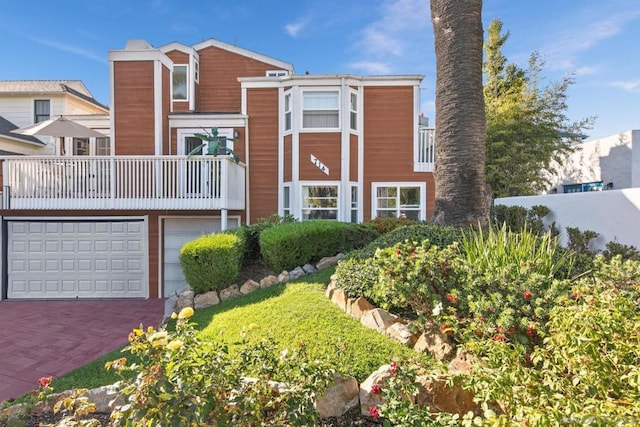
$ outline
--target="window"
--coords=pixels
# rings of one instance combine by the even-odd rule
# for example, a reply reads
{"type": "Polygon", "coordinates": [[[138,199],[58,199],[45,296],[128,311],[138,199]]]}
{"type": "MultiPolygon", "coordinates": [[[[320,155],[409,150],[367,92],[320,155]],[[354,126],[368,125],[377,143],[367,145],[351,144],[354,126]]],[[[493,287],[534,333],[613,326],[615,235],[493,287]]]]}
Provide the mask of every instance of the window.
{"type": "Polygon", "coordinates": [[[357,130],[357,118],[358,96],[357,94],[352,92],[350,95],[350,129],[353,130],[357,130]]]}
{"type": "Polygon", "coordinates": [[[374,187],[375,201],[374,216],[382,218],[393,217],[404,217],[415,220],[419,220],[423,219],[422,210],[422,201],[424,190],[422,186],[418,185],[380,185],[374,187]]]}
{"type": "Polygon", "coordinates": [[[281,77],[289,75],[288,71],[284,70],[270,70],[266,71],[266,76],[269,77],[281,77]]]}
{"type": "Polygon", "coordinates": [[[338,186],[331,186],[312,185],[308,186],[302,186],[302,220],[319,219],[324,219],[337,220],[338,208],[338,186]]]}
{"type": "Polygon", "coordinates": [[[110,141],[109,137],[99,137],[97,138],[96,139],[96,151],[95,155],[100,156],[106,156],[110,155],[110,141]]]}
{"type": "Polygon", "coordinates": [[[72,156],[90,156],[90,149],[89,138],[73,138],[72,145],[72,156]]]}
{"type": "Polygon", "coordinates": [[[597,181],[599,182],[594,182],[574,184],[563,185],[563,193],[571,193],[584,192],[597,191],[601,191],[605,189],[603,181],[597,181]]]}
{"type": "Polygon", "coordinates": [[[284,127],[285,131],[288,131],[292,129],[292,125],[291,104],[291,93],[286,93],[284,97],[284,121],[285,119],[284,127]]]}
{"type": "Polygon", "coordinates": [[[173,91],[172,98],[173,100],[184,101],[188,99],[187,96],[188,91],[187,90],[187,65],[174,65],[173,70],[173,91]]]}
{"type": "Polygon", "coordinates": [[[34,123],[38,123],[50,119],[50,100],[34,100],[34,123]]]}
{"type": "Polygon", "coordinates": [[[352,185],[351,188],[351,222],[354,223],[358,223],[358,186],[356,185],[352,185]]]}
{"type": "Polygon", "coordinates": [[[198,61],[194,61],[194,81],[195,83],[199,83],[199,63],[198,61]]]}
{"type": "Polygon", "coordinates": [[[283,214],[284,216],[289,215],[291,214],[290,197],[290,187],[289,185],[285,185],[283,189],[283,214]]]}
{"type": "Polygon", "coordinates": [[[339,128],[339,100],[338,91],[308,91],[303,93],[303,128],[307,129],[320,128],[339,128]]]}

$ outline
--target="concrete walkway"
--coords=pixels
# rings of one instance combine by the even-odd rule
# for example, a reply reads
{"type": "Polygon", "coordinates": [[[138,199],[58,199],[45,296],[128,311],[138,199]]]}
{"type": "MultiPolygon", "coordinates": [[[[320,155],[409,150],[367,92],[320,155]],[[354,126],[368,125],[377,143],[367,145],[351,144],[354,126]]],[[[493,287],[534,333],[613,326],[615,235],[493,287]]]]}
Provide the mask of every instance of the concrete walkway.
{"type": "Polygon", "coordinates": [[[54,301],[0,301],[0,402],[20,396],[36,387],[38,378],[45,376],[58,377],[78,367],[127,343],[127,336],[132,329],[140,325],[158,327],[164,315],[164,299],[149,299],[147,300],[76,300],[54,301]]]}

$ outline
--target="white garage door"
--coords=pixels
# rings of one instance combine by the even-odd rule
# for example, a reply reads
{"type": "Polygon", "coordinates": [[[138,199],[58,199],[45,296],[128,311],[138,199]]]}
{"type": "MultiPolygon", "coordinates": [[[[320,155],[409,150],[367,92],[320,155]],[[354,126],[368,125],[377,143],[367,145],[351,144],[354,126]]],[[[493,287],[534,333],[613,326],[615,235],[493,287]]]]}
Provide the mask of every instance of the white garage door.
{"type": "Polygon", "coordinates": [[[126,298],[147,296],[146,273],[146,240],[145,223],[141,220],[125,220],[121,221],[7,221],[7,256],[8,298],[126,298]]]}
{"type": "MultiPolygon", "coordinates": [[[[164,221],[164,296],[168,297],[172,295],[177,291],[183,290],[187,285],[179,260],[179,253],[184,244],[206,234],[220,231],[221,227],[220,218],[166,218],[164,221]]],[[[236,217],[228,217],[228,227],[232,228],[240,225],[240,220],[236,217]]]]}

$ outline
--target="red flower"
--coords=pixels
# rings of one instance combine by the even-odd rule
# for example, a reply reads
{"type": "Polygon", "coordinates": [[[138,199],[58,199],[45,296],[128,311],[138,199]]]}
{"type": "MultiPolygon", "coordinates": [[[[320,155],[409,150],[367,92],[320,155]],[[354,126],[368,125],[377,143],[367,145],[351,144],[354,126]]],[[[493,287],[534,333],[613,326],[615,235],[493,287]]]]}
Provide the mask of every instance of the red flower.
{"type": "Polygon", "coordinates": [[[509,334],[513,334],[515,332],[515,328],[513,325],[509,327],[508,332],[509,334]]]}
{"type": "Polygon", "coordinates": [[[390,365],[391,369],[391,375],[395,375],[397,371],[398,367],[397,363],[396,362],[392,362],[390,365]]]}
{"type": "Polygon", "coordinates": [[[379,412],[376,406],[372,406],[374,407],[370,407],[369,412],[372,417],[376,420],[378,420],[380,416],[379,412]]]}
{"type": "Polygon", "coordinates": [[[457,302],[458,300],[455,295],[449,293],[448,295],[447,293],[447,300],[452,304],[458,303],[457,302]]]}
{"type": "Polygon", "coordinates": [[[400,255],[401,254],[401,250],[399,249],[397,249],[396,252],[396,254],[400,255]]]}
{"type": "Polygon", "coordinates": [[[526,331],[528,335],[533,335],[535,333],[535,329],[533,327],[529,326],[530,327],[527,327],[526,331]]]}
{"type": "Polygon", "coordinates": [[[506,342],[507,340],[506,336],[502,334],[495,334],[492,339],[495,341],[497,341],[506,342]]]}
{"type": "Polygon", "coordinates": [[[498,333],[503,334],[504,332],[504,328],[502,326],[498,326],[497,329],[498,333]]]}
{"type": "Polygon", "coordinates": [[[381,389],[380,385],[376,383],[371,386],[371,393],[375,394],[379,394],[381,393],[381,389]]]}
{"type": "Polygon", "coordinates": [[[45,388],[49,387],[52,381],[53,381],[53,377],[49,376],[50,377],[42,377],[38,379],[38,383],[40,387],[41,388],[45,388]]]}
{"type": "Polygon", "coordinates": [[[529,291],[525,291],[523,295],[525,299],[529,299],[534,295],[529,291]]]}

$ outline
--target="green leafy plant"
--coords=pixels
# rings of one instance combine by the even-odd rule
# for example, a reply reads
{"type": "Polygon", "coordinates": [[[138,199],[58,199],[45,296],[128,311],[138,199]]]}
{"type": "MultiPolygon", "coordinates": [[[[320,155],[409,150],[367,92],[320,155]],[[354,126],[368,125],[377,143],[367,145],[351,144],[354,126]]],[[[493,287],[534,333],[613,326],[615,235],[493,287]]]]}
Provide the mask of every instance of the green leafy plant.
{"type": "MultiPolygon", "coordinates": [[[[317,414],[313,406],[316,394],[322,391],[333,377],[333,371],[324,361],[307,359],[303,347],[288,351],[277,351],[268,337],[251,346],[241,337],[242,350],[235,356],[230,356],[226,345],[214,342],[205,342],[200,339],[190,319],[194,312],[190,307],[172,316],[176,321],[175,330],[136,327],[129,336],[129,344],[124,351],[138,356],[139,362],[131,364],[124,358],[108,362],[105,367],[121,373],[132,371],[136,373],[134,378],[123,376],[120,394],[126,402],[112,413],[113,426],[231,425],[248,426],[310,425],[317,421],[317,414]]],[[[251,323],[244,334],[250,334],[259,328],[251,323]]]]}
{"type": "Polygon", "coordinates": [[[237,234],[229,233],[218,233],[203,236],[185,244],[181,250],[179,258],[187,282],[195,293],[202,293],[213,290],[220,290],[231,284],[238,276],[243,257],[243,242],[237,234]]]}
{"type": "MultiPolygon", "coordinates": [[[[197,133],[193,135],[204,142],[199,146],[194,148],[188,155],[189,156],[202,153],[202,149],[206,148],[205,155],[215,156],[222,155],[230,155],[236,163],[239,163],[239,158],[235,151],[222,145],[222,137],[219,136],[219,132],[217,127],[213,127],[210,132],[203,128],[205,133],[197,133]]],[[[233,141],[233,138],[223,138],[227,141],[233,141]]]]}
{"type": "Polygon", "coordinates": [[[398,228],[403,227],[408,225],[412,225],[416,223],[416,221],[405,217],[376,217],[376,218],[369,220],[365,222],[366,225],[371,226],[375,228],[379,234],[385,234],[390,232],[398,228]]]}

